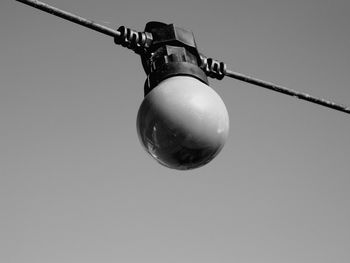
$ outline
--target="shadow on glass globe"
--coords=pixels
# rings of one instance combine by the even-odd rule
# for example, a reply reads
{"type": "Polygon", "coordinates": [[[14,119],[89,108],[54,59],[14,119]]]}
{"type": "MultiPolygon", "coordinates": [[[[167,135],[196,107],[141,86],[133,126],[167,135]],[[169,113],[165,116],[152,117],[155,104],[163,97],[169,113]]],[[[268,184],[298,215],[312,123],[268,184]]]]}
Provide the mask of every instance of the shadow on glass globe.
{"type": "Polygon", "coordinates": [[[227,138],[229,130],[229,117],[225,106],[222,100],[216,92],[208,86],[195,78],[187,76],[176,76],[164,80],[147,94],[139,109],[137,119],[137,130],[140,141],[147,152],[161,164],[172,169],[185,170],[201,167],[211,161],[220,151],[223,147],[227,138]]]}

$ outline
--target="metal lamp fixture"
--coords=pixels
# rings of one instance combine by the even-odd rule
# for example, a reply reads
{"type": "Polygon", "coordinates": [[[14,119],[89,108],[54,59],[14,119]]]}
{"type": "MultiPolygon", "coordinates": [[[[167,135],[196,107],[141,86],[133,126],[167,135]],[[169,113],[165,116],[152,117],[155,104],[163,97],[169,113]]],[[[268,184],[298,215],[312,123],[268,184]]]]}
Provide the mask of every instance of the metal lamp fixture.
{"type": "Polygon", "coordinates": [[[148,22],[143,32],[138,32],[122,26],[117,30],[112,29],[38,1],[30,0],[15,0],[105,34],[114,37],[115,43],[131,49],[141,56],[142,64],[147,76],[144,86],[144,93],[145,97],[139,109],[137,119],[137,131],[141,143],[148,153],[160,163],[170,168],[183,170],[196,168],[204,165],[212,160],[220,151],[224,145],[229,131],[229,117],[224,103],[217,93],[208,86],[208,76],[213,78],[220,79],[227,76],[324,106],[350,114],[350,108],[322,99],[298,92],[267,82],[228,70],[225,64],[199,54],[192,32],[185,30],[174,25],[157,22],[148,22]]]}
{"type": "MultiPolygon", "coordinates": [[[[143,66],[147,75],[147,79],[144,87],[145,97],[140,107],[137,118],[137,130],[140,141],[149,154],[162,164],[170,168],[181,169],[189,169],[199,167],[207,163],[215,157],[222,148],[227,138],[229,127],[229,118],[225,105],[217,93],[209,87],[206,73],[199,67],[202,63],[200,55],[197,50],[193,34],[179,27],[158,22],[149,22],[145,29],[145,37],[146,49],[135,49],[140,53],[143,66]],[[147,38],[151,44],[147,44],[147,38]]],[[[142,39],[142,35],[122,27],[118,29],[122,34],[124,43],[137,42],[142,39]]],[[[116,42],[120,41],[119,37],[116,42]]]]}

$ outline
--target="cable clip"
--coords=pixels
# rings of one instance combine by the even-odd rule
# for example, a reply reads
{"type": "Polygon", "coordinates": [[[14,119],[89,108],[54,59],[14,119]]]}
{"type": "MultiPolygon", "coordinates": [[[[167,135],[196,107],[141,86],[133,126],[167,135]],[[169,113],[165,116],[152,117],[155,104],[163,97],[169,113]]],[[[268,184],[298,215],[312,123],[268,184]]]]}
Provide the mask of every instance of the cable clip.
{"type": "Polygon", "coordinates": [[[121,33],[120,36],[114,38],[114,42],[117,44],[132,50],[136,53],[139,54],[144,54],[149,47],[151,46],[153,39],[152,34],[148,32],[138,32],[124,26],[120,26],[117,31],[121,33]]]}
{"type": "Polygon", "coordinates": [[[212,78],[215,78],[219,80],[223,79],[226,74],[226,65],[224,62],[220,62],[211,58],[208,58],[202,55],[201,56],[201,66],[202,70],[206,73],[206,75],[212,78]]]}

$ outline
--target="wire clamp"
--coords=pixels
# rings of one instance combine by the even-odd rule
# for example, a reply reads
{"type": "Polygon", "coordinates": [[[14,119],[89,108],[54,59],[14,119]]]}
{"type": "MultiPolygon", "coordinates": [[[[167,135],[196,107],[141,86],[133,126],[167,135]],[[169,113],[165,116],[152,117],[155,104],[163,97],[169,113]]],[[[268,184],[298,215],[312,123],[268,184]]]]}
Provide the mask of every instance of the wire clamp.
{"type": "Polygon", "coordinates": [[[141,54],[145,53],[147,49],[151,46],[153,39],[152,34],[148,32],[139,32],[131,29],[124,26],[120,26],[117,31],[120,32],[120,36],[115,37],[114,40],[115,44],[117,44],[132,50],[137,54],[141,54]]]}
{"type": "Polygon", "coordinates": [[[211,58],[208,58],[202,55],[201,56],[201,66],[202,70],[206,73],[206,75],[212,78],[215,78],[219,80],[223,79],[226,74],[227,70],[226,64],[224,62],[220,62],[211,58]]]}

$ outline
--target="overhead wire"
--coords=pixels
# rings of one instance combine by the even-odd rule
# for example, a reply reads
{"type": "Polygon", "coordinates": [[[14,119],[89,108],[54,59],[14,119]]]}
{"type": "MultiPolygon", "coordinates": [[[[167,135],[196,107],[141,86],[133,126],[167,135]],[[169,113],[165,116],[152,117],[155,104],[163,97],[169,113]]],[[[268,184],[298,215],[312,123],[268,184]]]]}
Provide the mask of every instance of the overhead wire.
{"type": "MultiPolygon", "coordinates": [[[[107,35],[114,37],[115,43],[120,44],[129,48],[143,48],[150,44],[147,33],[137,33],[129,29],[121,30],[123,27],[119,30],[115,30],[95,22],[76,15],[72,13],[65,11],[36,0],[15,0],[17,1],[70,21],[107,35]]],[[[222,62],[218,62],[212,59],[208,59],[203,56],[201,58],[204,62],[202,69],[206,72],[209,77],[213,77],[218,79],[222,79],[225,76],[249,83],[255,85],[281,93],[295,97],[299,99],[303,100],[336,110],[350,114],[350,107],[332,102],[325,99],[317,98],[305,93],[295,91],[279,85],[268,82],[226,69],[226,65],[222,62]]]]}
{"type": "Polygon", "coordinates": [[[59,17],[68,20],[72,22],[86,27],[99,32],[113,37],[117,37],[120,36],[120,32],[118,31],[97,23],[95,21],[89,20],[74,14],[57,8],[42,2],[34,0],[15,0],[17,1],[33,7],[48,13],[59,17]]]}
{"type": "Polygon", "coordinates": [[[268,89],[281,93],[295,97],[302,100],[317,104],[336,110],[344,112],[350,114],[350,107],[332,102],[325,99],[317,98],[306,93],[299,92],[273,83],[268,82],[255,78],[239,73],[230,70],[226,70],[225,75],[226,76],[242,81],[255,85],[268,89]]]}

